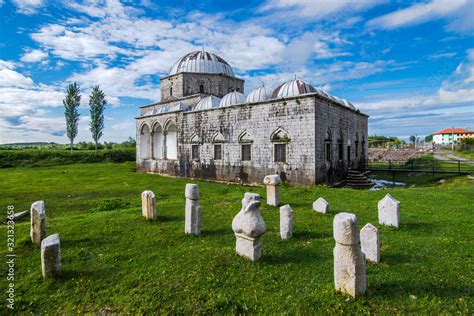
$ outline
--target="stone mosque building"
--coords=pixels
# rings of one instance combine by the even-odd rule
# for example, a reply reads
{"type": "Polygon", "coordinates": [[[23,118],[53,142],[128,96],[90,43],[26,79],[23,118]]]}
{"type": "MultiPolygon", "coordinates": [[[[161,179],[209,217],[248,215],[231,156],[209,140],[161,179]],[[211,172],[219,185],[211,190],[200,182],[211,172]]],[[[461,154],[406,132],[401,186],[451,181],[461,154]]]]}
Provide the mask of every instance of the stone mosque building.
{"type": "Polygon", "coordinates": [[[181,177],[245,183],[261,183],[266,175],[278,174],[290,184],[309,185],[320,183],[332,183],[345,179],[349,169],[364,169],[367,156],[368,116],[360,112],[348,101],[334,96],[301,80],[295,79],[283,83],[273,90],[263,85],[244,96],[244,80],[237,78],[229,64],[219,56],[205,51],[197,51],[188,54],[177,61],[171,69],[170,74],[160,79],[161,101],[141,107],[140,116],[136,118],[137,164],[138,171],[181,177]]]}

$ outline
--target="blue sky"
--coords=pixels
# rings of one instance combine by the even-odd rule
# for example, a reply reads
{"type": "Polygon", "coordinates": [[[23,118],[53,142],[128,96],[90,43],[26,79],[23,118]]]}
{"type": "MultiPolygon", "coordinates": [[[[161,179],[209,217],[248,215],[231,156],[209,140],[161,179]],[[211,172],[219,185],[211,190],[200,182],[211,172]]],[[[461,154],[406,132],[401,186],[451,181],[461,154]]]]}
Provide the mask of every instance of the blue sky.
{"type": "Polygon", "coordinates": [[[82,90],[81,122],[77,141],[91,140],[88,124],[88,96],[93,85],[100,85],[108,97],[103,141],[123,141],[129,136],[135,137],[134,119],[139,113],[138,106],[160,100],[159,78],[167,74],[174,62],[188,52],[204,48],[221,56],[232,65],[236,74],[246,80],[246,93],[262,83],[272,87],[296,77],[349,100],[369,116],[369,134],[407,137],[414,134],[427,135],[437,130],[453,126],[474,129],[474,0],[395,1],[373,0],[347,1],[287,0],[248,1],[132,1],[0,0],[0,143],[31,141],[51,141],[66,143],[65,128],[62,101],[67,84],[77,80],[82,90]]]}

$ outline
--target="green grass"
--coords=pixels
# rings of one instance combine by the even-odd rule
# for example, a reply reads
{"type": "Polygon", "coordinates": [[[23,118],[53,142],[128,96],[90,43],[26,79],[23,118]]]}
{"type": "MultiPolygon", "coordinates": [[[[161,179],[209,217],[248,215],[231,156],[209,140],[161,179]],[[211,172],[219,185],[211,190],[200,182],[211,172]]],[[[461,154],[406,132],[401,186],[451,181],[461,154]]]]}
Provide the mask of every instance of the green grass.
{"type": "MultiPolygon", "coordinates": [[[[291,204],[295,212],[294,238],[283,242],[279,237],[279,210],[262,203],[261,212],[269,230],[263,237],[263,259],[254,264],[235,255],[235,239],[231,227],[231,221],[240,208],[240,201],[244,192],[249,191],[265,194],[263,188],[200,182],[202,214],[202,237],[184,236],[184,186],[189,180],[169,178],[134,172],[134,163],[97,163],[32,168],[0,169],[1,188],[0,199],[2,205],[14,204],[17,211],[27,209],[34,200],[43,199],[46,205],[48,234],[60,233],[64,275],[58,280],[42,281],[39,248],[32,246],[29,237],[29,222],[16,224],[16,311],[48,314],[95,312],[204,314],[209,313],[321,314],[326,313],[421,313],[425,314],[456,313],[471,314],[473,310],[472,288],[473,210],[473,183],[465,177],[453,179],[442,186],[389,190],[401,202],[402,224],[399,230],[378,226],[377,221],[377,203],[388,191],[359,191],[348,189],[332,189],[321,186],[282,188],[282,202],[291,204]],[[367,294],[354,301],[334,291],[332,222],[334,214],[342,211],[354,212],[358,217],[360,228],[370,221],[380,228],[382,246],[381,264],[367,266],[367,294]],[[158,221],[146,222],[140,213],[140,193],[147,189],[153,190],[157,197],[158,221]],[[320,196],[324,196],[331,205],[331,215],[314,214],[310,204],[320,196]]],[[[6,269],[1,268],[0,285],[3,290],[6,286],[6,269]]],[[[11,314],[2,303],[0,314],[11,314]]],[[[6,228],[2,225],[0,232],[6,237],[6,228]]]]}
{"type": "Polygon", "coordinates": [[[459,151],[461,152],[456,152],[460,155],[465,158],[472,160],[474,160],[474,152],[470,151],[471,152],[465,151],[459,151]]]}

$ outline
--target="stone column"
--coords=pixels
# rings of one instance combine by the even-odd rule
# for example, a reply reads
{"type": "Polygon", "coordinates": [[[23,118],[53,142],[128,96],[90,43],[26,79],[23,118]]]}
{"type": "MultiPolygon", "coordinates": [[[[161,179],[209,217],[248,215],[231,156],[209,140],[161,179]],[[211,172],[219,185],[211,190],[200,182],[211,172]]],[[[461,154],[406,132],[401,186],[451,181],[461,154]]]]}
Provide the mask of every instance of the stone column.
{"type": "Polygon", "coordinates": [[[378,214],[379,224],[396,227],[399,228],[400,222],[400,202],[394,198],[388,193],[383,199],[378,202],[378,214]]]}
{"type": "Polygon", "coordinates": [[[282,239],[290,239],[292,236],[293,231],[294,213],[290,205],[288,204],[289,205],[285,205],[280,208],[280,235],[282,239]]]}
{"type": "Polygon", "coordinates": [[[367,260],[371,261],[375,263],[380,263],[380,242],[379,233],[378,229],[374,226],[368,222],[362,229],[360,233],[361,245],[362,252],[365,254],[367,260]]]}
{"type": "Polygon", "coordinates": [[[148,191],[143,191],[141,195],[142,205],[142,215],[148,220],[152,220],[150,221],[156,220],[156,214],[155,197],[154,193],[152,191],[146,190],[148,191]]]}
{"type": "Polygon", "coordinates": [[[339,213],[334,217],[333,226],[333,230],[334,238],[336,242],[334,250],[334,278],[336,290],[350,295],[355,298],[365,293],[366,289],[366,281],[365,256],[361,250],[360,243],[360,238],[356,215],[348,213],[339,213]]]}
{"type": "Polygon", "coordinates": [[[242,200],[242,207],[240,211],[233,220],[232,227],[236,237],[236,250],[237,254],[253,261],[258,261],[262,255],[262,241],[258,238],[266,232],[266,226],[264,221],[259,212],[260,202],[260,195],[251,193],[245,193],[244,197],[242,200]]]}
{"type": "Polygon", "coordinates": [[[268,205],[277,206],[280,204],[280,193],[279,186],[281,182],[281,178],[277,175],[269,175],[264,178],[264,184],[266,185],[267,199],[267,203],[268,205]]]}
{"type": "Polygon", "coordinates": [[[36,201],[31,205],[30,216],[30,236],[32,241],[35,245],[40,246],[43,239],[46,238],[45,217],[45,207],[43,201],[36,201]]]}
{"type": "Polygon", "coordinates": [[[320,213],[325,214],[329,212],[329,204],[324,198],[320,197],[313,203],[313,210],[320,213]]]}
{"type": "Polygon", "coordinates": [[[51,277],[60,276],[62,267],[61,264],[60,239],[58,234],[54,234],[47,237],[41,243],[41,260],[42,274],[44,279],[51,277]]]}
{"type": "Polygon", "coordinates": [[[197,184],[186,184],[185,191],[186,202],[185,207],[185,234],[192,234],[197,236],[200,235],[201,208],[199,204],[199,192],[197,184]]]}

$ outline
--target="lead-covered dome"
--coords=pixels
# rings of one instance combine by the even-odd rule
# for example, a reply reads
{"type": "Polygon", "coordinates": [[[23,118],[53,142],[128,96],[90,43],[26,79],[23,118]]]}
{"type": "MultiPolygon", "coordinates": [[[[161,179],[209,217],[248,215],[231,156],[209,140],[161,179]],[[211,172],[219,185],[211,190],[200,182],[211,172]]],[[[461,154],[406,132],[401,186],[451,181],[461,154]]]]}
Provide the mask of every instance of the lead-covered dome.
{"type": "Polygon", "coordinates": [[[173,66],[169,74],[172,75],[183,72],[202,73],[206,73],[223,74],[228,76],[235,77],[234,73],[230,65],[222,58],[215,54],[204,51],[195,51],[185,55],[176,62],[173,66]]]}
{"type": "Polygon", "coordinates": [[[247,97],[246,101],[249,103],[253,103],[265,101],[270,99],[271,97],[271,92],[269,89],[262,85],[261,87],[257,88],[250,92],[250,93],[247,97]]]}
{"type": "Polygon", "coordinates": [[[220,107],[225,107],[237,104],[245,103],[245,97],[242,93],[234,91],[223,96],[223,97],[220,102],[220,107]]]}
{"type": "Polygon", "coordinates": [[[219,107],[219,106],[221,99],[217,97],[211,95],[202,99],[194,106],[193,111],[203,110],[215,108],[219,107]]]}
{"type": "Polygon", "coordinates": [[[311,85],[303,81],[298,79],[293,79],[295,80],[288,81],[284,83],[279,86],[273,91],[272,98],[274,99],[279,98],[283,98],[297,96],[303,94],[309,93],[316,92],[316,89],[311,85]]]}

